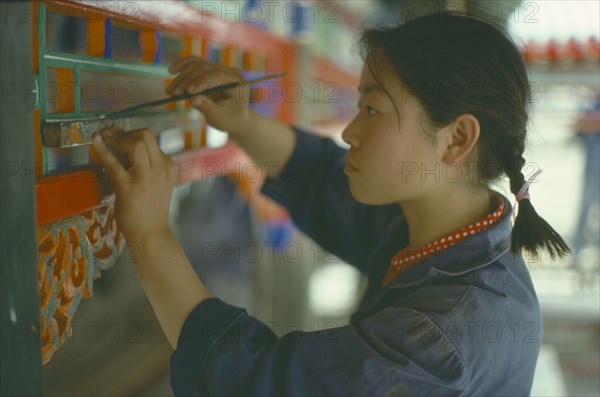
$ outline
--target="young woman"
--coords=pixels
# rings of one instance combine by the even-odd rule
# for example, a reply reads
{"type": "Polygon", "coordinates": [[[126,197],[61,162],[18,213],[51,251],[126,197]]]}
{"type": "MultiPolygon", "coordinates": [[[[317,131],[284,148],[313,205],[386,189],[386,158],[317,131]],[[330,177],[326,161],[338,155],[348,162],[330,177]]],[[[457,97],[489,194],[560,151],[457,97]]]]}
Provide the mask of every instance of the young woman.
{"type": "MultiPolygon", "coordinates": [[[[160,150],[151,131],[107,131],[93,141],[102,164],[115,180],[117,221],[129,243],[137,246],[132,253],[139,276],[163,329],[175,350],[171,359],[172,386],[176,395],[279,395],[402,396],[525,395],[529,394],[542,336],[541,310],[521,252],[537,254],[544,249],[557,258],[570,252],[562,238],[534,211],[522,171],[530,90],[523,62],[512,41],[490,24],[446,13],[419,18],[399,27],[367,30],[362,37],[365,63],[360,76],[359,112],[342,134],[350,148],[347,152],[331,141],[256,114],[233,92],[211,97],[196,97],[191,103],[205,114],[209,123],[226,132],[267,172],[274,163],[280,165],[263,185],[262,191],[288,208],[296,224],[321,245],[368,275],[369,286],[348,326],[312,332],[292,332],[279,339],[263,322],[209,294],[198,278],[168,227],[167,213],[177,167],[160,150]],[[508,198],[489,188],[490,182],[506,174],[519,208],[513,228],[513,208],[508,198]],[[134,164],[126,170],[114,154],[134,164]]],[[[206,83],[244,82],[240,71],[191,57],[176,61],[169,70],[179,75],[167,89],[167,93],[199,92],[206,83]]]]}

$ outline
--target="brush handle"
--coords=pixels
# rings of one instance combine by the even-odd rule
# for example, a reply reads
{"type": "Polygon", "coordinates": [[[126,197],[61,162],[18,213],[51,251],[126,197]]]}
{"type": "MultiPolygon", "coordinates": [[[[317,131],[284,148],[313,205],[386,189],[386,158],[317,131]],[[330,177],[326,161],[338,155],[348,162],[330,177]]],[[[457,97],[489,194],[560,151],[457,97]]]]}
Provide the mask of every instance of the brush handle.
{"type": "Polygon", "coordinates": [[[237,87],[238,86],[252,84],[285,76],[286,72],[278,74],[270,75],[255,79],[242,82],[237,82],[229,83],[206,89],[198,93],[185,93],[154,101],[144,103],[137,105],[118,111],[105,114],[103,118],[112,117],[119,114],[132,112],[133,111],[148,107],[161,105],[187,99],[194,96],[201,95],[206,95],[237,87]]]}

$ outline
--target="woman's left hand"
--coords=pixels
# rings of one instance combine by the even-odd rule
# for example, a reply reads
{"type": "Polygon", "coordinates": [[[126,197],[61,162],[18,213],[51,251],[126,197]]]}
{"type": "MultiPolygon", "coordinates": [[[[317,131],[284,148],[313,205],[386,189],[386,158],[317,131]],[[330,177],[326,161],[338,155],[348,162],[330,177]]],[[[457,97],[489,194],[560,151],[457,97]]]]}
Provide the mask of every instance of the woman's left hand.
{"type": "Polygon", "coordinates": [[[119,228],[130,243],[141,243],[145,238],[170,232],[168,212],[176,177],[177,166],[159,147],[155,136],[149,129],[139,129],[126,132],[118,128],[113,128],[94,134],[93,143],[100,164],[104,167],[111,178],[116,193],[115,206],[115,214],[119,228]]]}

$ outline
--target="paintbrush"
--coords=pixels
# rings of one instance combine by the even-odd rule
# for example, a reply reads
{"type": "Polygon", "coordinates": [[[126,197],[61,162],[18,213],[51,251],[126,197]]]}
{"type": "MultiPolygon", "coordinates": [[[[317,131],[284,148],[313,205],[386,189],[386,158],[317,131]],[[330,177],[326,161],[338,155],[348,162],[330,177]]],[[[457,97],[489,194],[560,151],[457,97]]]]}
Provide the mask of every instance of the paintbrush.
{"type": "Polygon", "coordinates": [[[280,73],[278,74],[268,75],[260,78],[248,80],[243,82],[239,82],[229,83],[206,89],[198,93],[185,93],[158,100],[147,102],[114,112],[99,115],[97,119],[104,119],[109,117],[113,117],[145,108],[155,106],[161,105],[178,101],[188,99],[194,96],[211,94],[223,91],[228,89],[257,83],[286,76],[286,73],[280,73]]]}
{"type": "MultiPolygon", "coordinates": [[[[117,118],[126,114],[133,117],[136,114],[128,114],[143,108],[161,105],[187,99],[197,95],[208,95],[239,86],[244,86],[278,78],[285,76],[287,73],[280,73],[240,82],[229,83],[206,89],[198,93],[185,93],[154,101],[147,102],[114,112],[80,118],[66,119],[46,119],[41,127],[42,142],[45,147],[65,147],[81,145],[90,143],[93,132],[119,124],[119,121],[110,120],[108,119],[117,118]]],[[[128,118],[124,118],[121,120],[128,120],[128,118]]]]}

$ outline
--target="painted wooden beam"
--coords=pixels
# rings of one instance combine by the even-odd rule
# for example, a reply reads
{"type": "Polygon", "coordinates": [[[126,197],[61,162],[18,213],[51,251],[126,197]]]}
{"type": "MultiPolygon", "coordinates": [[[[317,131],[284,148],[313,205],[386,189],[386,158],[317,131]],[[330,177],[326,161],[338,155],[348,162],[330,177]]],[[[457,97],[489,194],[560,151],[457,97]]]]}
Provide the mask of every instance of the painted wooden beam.
{"type": "MultiPolygon", "coordinates": [[[[60,175],[51,175],[38,179],[35,190],[35,194],[37,202],[37,221],[39,225],[44,225],[77,215],[83,212],[93,210],[105,204],[107,199],[112,193],[109,179],[100,168],[79,169],[66,170],[60,175]]],[[[224,174],[231,170],[242,167],[250,161],[246,154],[234,143],[229,143],[221,148],[202,148],[188,151],[171,156],[178,165],[177,183],[181,184],[197,180],[204,180],[224,174]]]]}
{"type": "Polygon", "coordinates": [[[94,132],[98,132],[110,127],[118,127],[126,130],[146,127],[158,132],[168,129],[180,127],[184,129],[197,122],[200,116],[195,116],[189,111],[169,111],[159,110],[157,111],[140,111],[136,116],[101,119],[96,116],[86,116],[78,118],[68,118],[63,115],[53,115],[45,120],[40,130],[43,146],[48,147],[61,147],[61,148],[91,144],[91,140],[94,132]]]}

